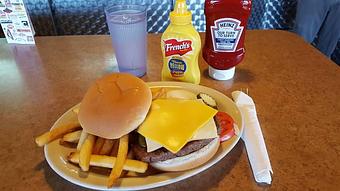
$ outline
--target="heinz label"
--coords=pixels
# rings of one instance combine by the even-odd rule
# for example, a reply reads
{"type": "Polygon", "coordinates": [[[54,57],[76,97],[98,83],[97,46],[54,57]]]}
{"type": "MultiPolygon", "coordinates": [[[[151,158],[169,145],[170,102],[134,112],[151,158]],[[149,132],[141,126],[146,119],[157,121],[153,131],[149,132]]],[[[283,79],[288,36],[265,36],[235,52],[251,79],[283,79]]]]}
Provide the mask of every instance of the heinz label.
{"type": "Polygon", "coordinates": [[[214,22],[214,26],[211,26],[212,41],[213,45],[214,51],[221,52],[235,52],[242,33],[244,27],[239,25],[241,22],[239,20],[231,18],[223,18],[219,19],[214,22]]]}
{"type": "Polygon", "coordinates": [[[165,56],[167,56],[176,55],[176,54],[181,56],[191,51],[192,51],[192,42],[191,40],[187,40],[177,41],[177,39],[167,39],[169,40],[164,40],[164,46],[165,56]]]}

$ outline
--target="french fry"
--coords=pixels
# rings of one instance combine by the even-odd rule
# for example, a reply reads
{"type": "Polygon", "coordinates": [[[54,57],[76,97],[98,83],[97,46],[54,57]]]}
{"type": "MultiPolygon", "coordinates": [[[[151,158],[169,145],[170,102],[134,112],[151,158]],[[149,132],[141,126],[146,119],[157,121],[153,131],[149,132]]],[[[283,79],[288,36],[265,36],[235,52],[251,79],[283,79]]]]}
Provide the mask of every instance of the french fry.
{"type": "Polygon", "coordinates": [[[71,123],[57,127],[48,132],[45,133],[39,136],[35,139],[36,144],[41,147],[50,142],[58,138],[59,138],[65,134],[66,134],[80,128],[80,126],[79,122],[75,122],[77,123],[71,123]]]}
{"type": "Polygon", "coordinates": [[[88,134],[85,130],[82,130],[79,140],[77,146],[77,150],[80,151],[81,147],[83,144],[88,134]]]}
{"type": "Polygon", "coordinates": [[[138,172],[132,171],[128,171],[126,175],[126,176],[131,177],[138,177],[139,176],[138,172]]]}
{"type": "Polygon", "coordinates": [[[75,131],[64,135],[62,138],[63,141],[75,143],[79,141],[82,131],[83,130],[77,130],[79,131],[75,131]]]}
{"type": "Polygon", "coordinates": [[[125,163],[128,151],[128,149],[129,135],[125,135],[119,139],[119,146],[118,151],[117,158],[111,172],[109,177],[107,186],[108,188],[112,187],[115,181],[119,178],[121,173],[122,173],[123,167],[125,163]]]}
{"type": "Polygon", "coordinates": [[[112,156],[116,157],[118,153],[119,141],[117,141],[119,140],[115,141],[111,150],[110,156],[112,156]]]}
{"type": "Polygon", "coordinates": [[[92,153],[92,149],[94,145],[95,141],[95,136],[91,134],[88,134],[82,146],[81,147],[79,157],[79,165],[83,171],[87,171],[89,170],[90,162],[90,158],[92,153]]]}
{"type": "Polygon", "coordinates": [[[105,139],[105,141],[99,153],[101,155],[110,155],[112,148],[116,140],[114,139],[105,139]]]}
{"type": "MultiPolygon", "coordinates": [[[[116,161],[116,157],[109,156],[103,155],[91,155],[90,160],[90,166],[102,167],[107,168],[112,168],[114,164],[115,166],[116,161]]],[[[144,173],[147,169],[149,164],[141,161],[129,159],[127,159],[124,164],[123,169],[129,171],[141,173],[144,173]]],[[[80,156],[78,152],[72,152],[67,158],[70,162],[74,163],[79,164],[79,156],[80,156]]]]}
{"type": "MultiPolygon", "coordinates": [[[[134,152],[133,154],[132,150],[130,150],[127,155],[127,156],[126,160],[130,159],[134,159],[134,152]]],[[[124,177],[128,175],[130,171],[123,170],[123,171],[120,176],[120,177],[124,177]]],[[[129,175],[132,176],[132,174],[129,175]]],[[[113,156],[112,154],[111,156],[113,156]]]]}
{"type": "Polygon", "coordinates": [[[163,88],[158,88],[155,90],[151,89],[152,93],[152,100],[154,100],[160,98],[165,98],[167,93],[166,89],[162,87],[163,88]]]}
{"type": "Polygon", "coordinates": [[[68,142],[63,140],[63,138],[60,138],[59,141],[59,145],[61,145],[65,147],[74,148],[76,147],[76,143],[72,142],[68,142]]]}
{"type": "Polygon", "coordinates": [[[78,116],[79,111],[79,107],[75,108],[72,110],[75,114],[77,114],[78,116]]]}
{"type": "Polygon", "coordinates": [[[92,153],[93,154],[99,154],[100,151],[104,144],[105,140],[104,138],[100,137],[99,136],[96,140],[92,153]]]}

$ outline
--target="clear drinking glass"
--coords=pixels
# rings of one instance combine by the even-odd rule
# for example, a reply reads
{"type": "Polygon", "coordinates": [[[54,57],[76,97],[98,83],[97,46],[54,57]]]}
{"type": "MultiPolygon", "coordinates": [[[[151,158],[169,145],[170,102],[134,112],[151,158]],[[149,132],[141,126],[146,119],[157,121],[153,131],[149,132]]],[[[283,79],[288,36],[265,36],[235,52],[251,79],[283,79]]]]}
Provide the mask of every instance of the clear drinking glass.
{"type": "Polygon", "coordinates": [[[116,56],[119,70],[119,72],[127,72],[139,77],[143,76],[146,72],[146,60],[147,48],[146,41],[147,35],[146,29],[147,25],[146,16],[146,6],[140,5],[116,5],[109,7],[105,10],[106,18],[112,40],[113,47],[115,51],[116,56]]]}

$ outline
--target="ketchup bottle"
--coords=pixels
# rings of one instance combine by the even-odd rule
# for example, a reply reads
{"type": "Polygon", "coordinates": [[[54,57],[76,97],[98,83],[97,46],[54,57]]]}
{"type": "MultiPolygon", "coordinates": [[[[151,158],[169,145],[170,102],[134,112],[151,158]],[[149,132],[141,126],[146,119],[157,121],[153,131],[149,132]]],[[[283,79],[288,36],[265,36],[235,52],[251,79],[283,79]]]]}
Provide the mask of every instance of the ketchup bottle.
{"type": "Polygon", "coordinates": [[[235,71],[235,66],[241,62],[245,53],[244,43],[247,21],[251,11],[251,0],[206,0],[205,3],[206,27],[206,31],[205,44],[203,50],[203,58],[209,65],[209,76],[217,80],[227,80],[233,78],[235,71]]]}

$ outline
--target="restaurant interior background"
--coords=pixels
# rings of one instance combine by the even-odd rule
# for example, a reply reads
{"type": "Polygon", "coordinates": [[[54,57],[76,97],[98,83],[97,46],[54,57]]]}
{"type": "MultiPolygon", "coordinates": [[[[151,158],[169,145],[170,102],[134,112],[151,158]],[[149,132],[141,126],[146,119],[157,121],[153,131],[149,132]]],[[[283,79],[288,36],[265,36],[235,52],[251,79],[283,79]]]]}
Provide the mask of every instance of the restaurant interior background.
{"type": "MultiPolygon", "coordinates": [[[[169,23],[169,13],[173,5],[173,0],[86,0],[24,0],[27,9],[33,24],[37,36],[72,35],[108,34],[108,30],[105,17],[104,7],[114,4],[121,4],[125,2],[135,2],[141,4],[147,4],[148,24],[148,33],[155,33],[163,32],[169,23]]],[[[293,29],[296,9],[296,0],[253,0],[252,11],[248,24],[248,29],[274,29],[287,30],[291,31],[293,29]]],[[[193,24],[199,32],[204,32],[205,28],[204,4],[204,0],[187,1],[188,5],[193,15],[193,24]]],[[[340,39],[336,48],[331,57],[334,62],[340,65],[340,39]]],[[[4,37],[1,29],[0,31],[0,37],[4,37]]]]}

